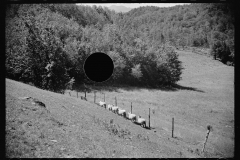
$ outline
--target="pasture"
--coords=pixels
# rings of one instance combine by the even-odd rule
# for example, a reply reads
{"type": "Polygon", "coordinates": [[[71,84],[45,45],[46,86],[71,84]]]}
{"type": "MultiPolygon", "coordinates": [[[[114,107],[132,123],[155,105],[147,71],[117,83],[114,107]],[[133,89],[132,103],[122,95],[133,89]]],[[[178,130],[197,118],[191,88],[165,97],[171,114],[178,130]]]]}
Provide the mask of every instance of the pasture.
{"type": "MultiPolygon", "coordinates": [[[[148,124],[149,107],[151,111],[151,126],[155,131],[161,135],[163,130],[167,135],[171,136],[172,118],[173,116],[175,119],[175,127],[174,136],[191,145],[201,148],[205,138],[208,124],[213,126],[213,131],[210,135],[207,145],[207,150],[212,153],[221,154],[228,156],[233,156],[234,146],[234,68],[229,66],[223,65],[221,62],[213,60],[209,57],[185,51],[178,51],[179,57],[183,64],[184,70],[183,69],[182,79],[176,87],[161,90],[155,89],[141,89],[134,87],[127,87],[119,89],[110,87],[110,89],[106,88],[101,90],[105,95],[105,102],[108,104],[115,104],[115,97],[117,97],[117,102],[118,106],[130,112],[131,110],[131,101],[133,108],[133,114],[140,115],[146,119],[148,124]]],[[[96,101],[104,100],[104,95],[98,92],[96,101]]],[[[93,93],[89,93],[87,97],[89,101],[93,101],[93,93]]],[[[71,94],[75,96],[76,92],[71,94]]]]}
{"type": "MultiPolygon", "coordinates": [[[[66,90],[65,95],[63,95],[38,89],[34,87],[7,79],[6,82],[6,129],[9,137],[14,136],[18,133],[22,133],[23,137],[15,138],[15,141],[7,139],[7,143],[12,150],[18,148],[24,153],[21,157],[124,157],[135,158],[140,157],[179,158],[184,157],[188,158],[195,157],[233,157],[234,151],[234,68],[213,60],[206,56],[184,51],[178,51],[180,61],[182,61],[184,68],[181,81],[173,88],[159,89],[151,89],[131,87],[113,88],[106,88],[101,90],[105,95],[105,100],[106,104],[115,104],[115,97],[117,97],[117,105],[128,112],[131,110],[131,101],[133,108],[133,113],[146,119],[148,124],[148,113],[150,107],[151,115],[151,129],[145,129],[93,103],[94,101],[94,92],[87,93],[87,101],[82,101],[80,97],[85,95],[79,91],[78,98],[76,92],[71,91],[71,98],[66,90]],[[44,111],[34,112],[27,109],[23,110],[23,106],[30,105],[26,102],[19,101],[18,97],[29,96],[40,99],[46,106],[49,113],[44,111]],[[210,133],[205,149],[205,153],[201,153],[202,148],[207,132],[207,125],[211,125],[214,129],[210,133]],[[171,137],[172,121],[173,117],[175,121],[174,126],[174,138],[171,137]],[[29,145],[24,144],[26,149],[21,149],[25,140],[29,145]],[[31,150],[32,142],[36,143],[33,151],[31,150]],[[50,142],[53,138],[57,142],[50,142]],[[114,132],[110,129],[115,128],[114,132]],[[25,124],[32,124],[31,126],[25,124]]],[[[104,95],[97,91],[96,102],[103,101],[104,95]]],[[[21,155],[15,151],[13,155],[21,155]]]]}

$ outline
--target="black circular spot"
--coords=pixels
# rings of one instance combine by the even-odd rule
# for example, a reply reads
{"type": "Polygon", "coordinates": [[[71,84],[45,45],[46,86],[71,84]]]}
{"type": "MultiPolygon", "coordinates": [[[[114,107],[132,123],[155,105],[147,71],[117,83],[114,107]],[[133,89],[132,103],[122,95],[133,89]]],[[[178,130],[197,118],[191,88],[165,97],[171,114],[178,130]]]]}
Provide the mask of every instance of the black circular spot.
{"type": "Polygon", "coordinates": [[[91,80],[95,82],[102,82],[108,80],[111,76],[113,72],[114,66],[112,59],[106,54],[105,53],[97,52],[92,54],[85,60],[84,67],[85,75],[91,80]]]}

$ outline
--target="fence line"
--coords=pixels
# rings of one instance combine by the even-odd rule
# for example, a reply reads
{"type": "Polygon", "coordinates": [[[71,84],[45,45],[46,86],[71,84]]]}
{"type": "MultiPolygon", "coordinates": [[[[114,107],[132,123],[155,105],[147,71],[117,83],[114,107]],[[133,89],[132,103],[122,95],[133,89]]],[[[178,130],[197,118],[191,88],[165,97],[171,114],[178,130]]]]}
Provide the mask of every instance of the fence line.
{"type": "MultiPolygon", "coordinates": [[[[151,110],[149,107],[148,119],[149,117],[149,126],[148,124],[150,130],[151,128],[151,110]]],[[[97,97],[97,91],[93,91],[94,95],[93,96],[93,102],[96,103],[97,97]]],[[[174,138],[174,118],[172,118],[172,138],[174,138]]],[[[133,113],[132,109],[133,111],[133,105],[131,101],[131,114],[133,113]]],[[[117,96],[115,96],[115,104],[117,107],[117,96]]],[[[103,95],[104,93],[104,98],[103,96],[104,99],[104,103],[106,100],[106,96],[104,92],[103,95]]],[[[85,95],[85,99],[87,97],[86,90],[84,91],[85,95]]],[[[76,93],[77,95],[77,99],[78,97],[78,92],[76,93]]],[[[71,95],[71,93],[69,92],[70,97],[71,95]]]]}

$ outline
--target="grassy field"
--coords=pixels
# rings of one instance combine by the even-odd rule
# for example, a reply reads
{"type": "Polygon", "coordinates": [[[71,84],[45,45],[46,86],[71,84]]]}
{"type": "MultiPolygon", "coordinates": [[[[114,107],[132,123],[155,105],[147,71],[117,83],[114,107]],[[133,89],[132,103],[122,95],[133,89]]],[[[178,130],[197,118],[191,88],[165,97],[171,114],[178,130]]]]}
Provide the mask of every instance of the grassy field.
{"type": "MultiPolygon", "coordinates": [[[[148,126],[148,112],[150,107],[151,115],[151,130],[145,129],[93,103],[93,93],[87,93],[88,102],[76,97],[76,92],[71,91],[71,98],[66,90],[65,95],[63,95],[43,90],[18,82],[6,79],[6,153],[8,157],[90,157],[98,158],[103,157],[141,157],[178,158],[185,157],[189,158],[194,157],[233,157],[234,151],[234,68],[213,60],[206,56],[200,55],[185,51],[178,51],[179,57],[183,64],[184,70],[182,76],[182,80],[173,88],[158,90],[160,89],[148,89],[131,87],[113,88],[107,88],[100,91],[104,93],[107,104],[114,104],[116,96],[118,106],[130,111],[131,101],[133,106],[133,113],[140,115],[147,120],[148,126]],[[210,133],[206,146],[205,153],[201,153],[207,132],[207,125],[211,125],[214,129],[210,133]],[[45,104],[45,107],[40,106],[30,100],[19,99],[19,97],[29,96],[37,99],[45,104]],[[171,138],[172,126],[172,117],[175,121],[174,138],[171,138]],[[112,118],[113,123],[109,123],[112,118]]],[[[97,91],[97,102],[103,99],[104,95],[97,91]]],[[[79,97],[84,95],[84,93],[79,92],[79,97]]]]}

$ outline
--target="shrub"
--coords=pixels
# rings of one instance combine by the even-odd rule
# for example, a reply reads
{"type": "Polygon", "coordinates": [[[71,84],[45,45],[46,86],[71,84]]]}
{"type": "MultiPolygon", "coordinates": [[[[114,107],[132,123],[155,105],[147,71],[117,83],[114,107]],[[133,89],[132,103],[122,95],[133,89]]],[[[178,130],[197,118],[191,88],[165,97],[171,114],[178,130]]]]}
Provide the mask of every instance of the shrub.
{"type": "Polygon", "coordinates": [[[178,60],[178,56],[177,54],[172,47],[166,47],[162,52],[162,53],[160,56],[160,57],[157,62],[158,76],[158,84],[169,85],[173,84],[180,80],[181,78],[180,76],[182,72],[183,67],[182,66],[181,61],[178,60]]]}
{"type": "Polygon", "coordinates": [[[140,66],[142,65],[138,64],[134,66],[131,71],[131,74],[134,78],[139,79],[142,77],[142,74],[140,66]]]}
{"type": "Polygon", "coordinates": [[[224,42],[226,41],[222,41],[216,40],[213,44],[212,48],[211,49],[211,55],[214,56],[214,59],[219,58],[220,58],[221,62],[224,62],[222,63],[226,64],[226,62],[231,60],[231,54],[229,46],[224,42]]]}

